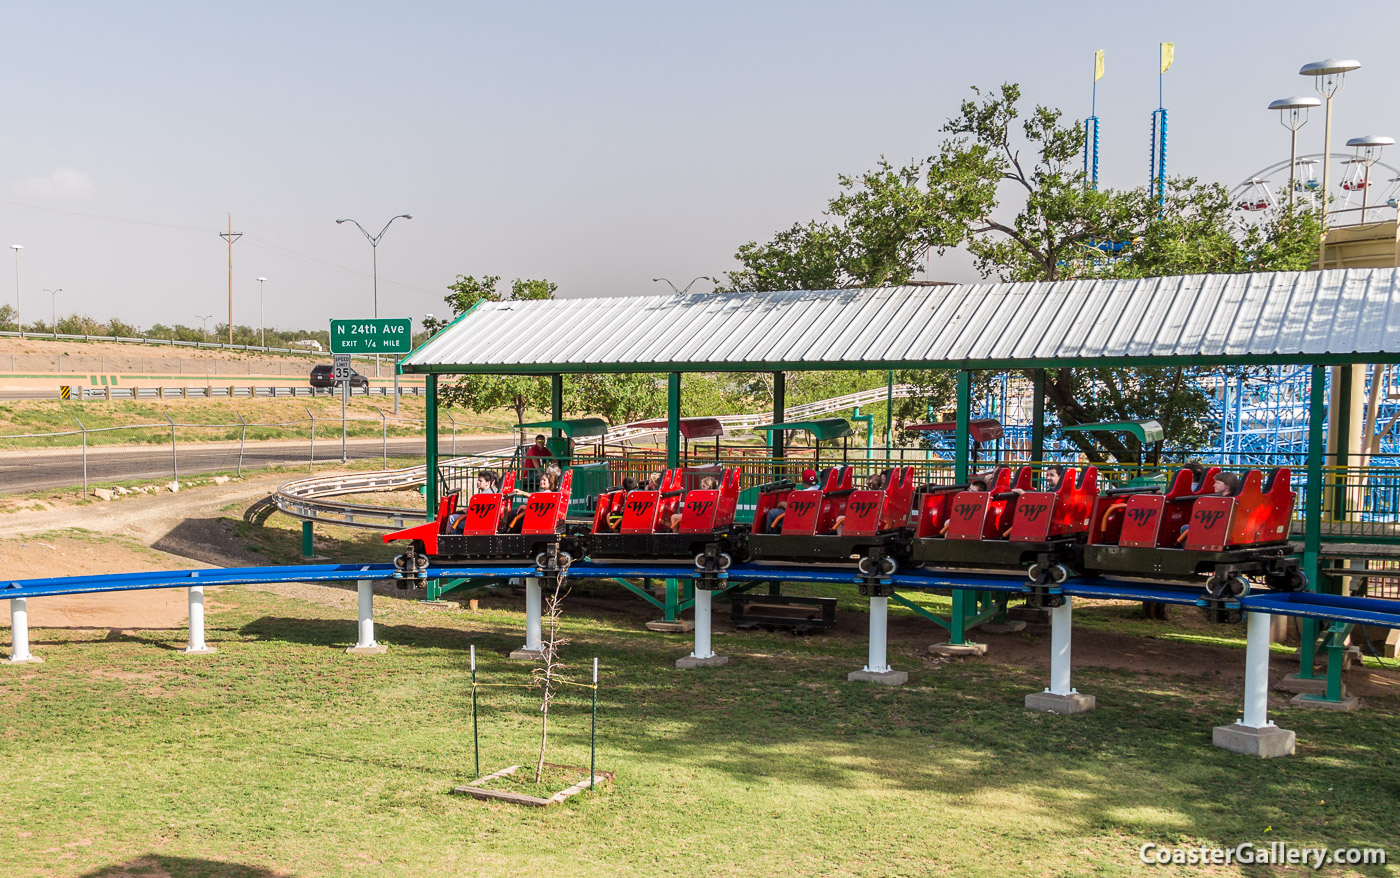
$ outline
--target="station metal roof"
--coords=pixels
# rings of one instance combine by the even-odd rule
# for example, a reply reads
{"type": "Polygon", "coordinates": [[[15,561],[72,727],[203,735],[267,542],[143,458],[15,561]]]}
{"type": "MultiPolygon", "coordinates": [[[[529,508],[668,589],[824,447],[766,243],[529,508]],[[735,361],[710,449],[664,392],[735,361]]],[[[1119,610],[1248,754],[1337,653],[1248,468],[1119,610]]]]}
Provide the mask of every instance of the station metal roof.
{"type": "Polygon", "coordinates": [[[864,368],[1002,368],[1192,364],[1393,362],[1400,359],[1400,268],[1375,268],[1229,275],[1193,275],[1134,280],[1082,280],[1047,283],[990,283],[812,291],[750,292],[482,303],[405,358],[403,372],[529,374],[604,372],[741,371],[864,368]]]}

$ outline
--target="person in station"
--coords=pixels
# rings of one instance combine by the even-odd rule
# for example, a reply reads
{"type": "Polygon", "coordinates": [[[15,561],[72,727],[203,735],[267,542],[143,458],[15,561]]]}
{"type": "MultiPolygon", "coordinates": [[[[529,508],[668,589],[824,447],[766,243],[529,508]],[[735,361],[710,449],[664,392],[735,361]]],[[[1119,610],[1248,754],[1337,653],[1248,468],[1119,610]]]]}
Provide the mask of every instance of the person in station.
{"type": "Polygon", "coordinates": [[[654,491],[659,490],[662,477],[660,470],[649,474],[646,478],[641,489],[649,491],[654,491]]]}
{"type": "MultiPolygon", "coordinates": [[[[870,475],[862,486],[864,490],[877,491],[881,491],[885,490],[886,480],[891,471],[887,471],[870,475]]],[[[844,512],[836,517],[833,533],[838,536],[843,535],[844,523],[846,516],[844,512]]]]}
{"type": "MultiPolygon", "coordinates": [[[[1225,497],[1234,496],[1239,490],[1242,485],[1242,481],[1239,475],[1232,473],[1220,472],[1215,475],[1212,484],[1211,495],[1225,497]]],[[[1178,545],[1184,544],[1190,528],[1189,521],[1181,530],[1176,541],[1178,545]]]]}
{"type": "MultiPolygon", "coordinates": [[[[526,510],[526,504],[521,504],[512,514],[505,529],[506,533],[521,533],[526,510]]],[[[548,492],[554,490],[549,471],[542,471],[539,476],[539,480],[536,487],[536,492],[548,492]]],[[[534,492],[518,489],[514,489],[511,493],[511,497],[520,497],[528,499],[534,492]]]]}
{"type": "MultiPolygon", "coordinates": [[[[609,532],[617,532],[624,514],[623,507],[615,507],[609,511],[604,520],[609,532]]],[[[628,476],[622,480],[621,491],[628,493],[638,489],[638,482],[636,478],[628,476]]]]}
{"type": "MultiPolygon", "coordinates": [[[[765,514],[764,533],[779,533],[787,508],[787,500],[781,500],[765,514]]],[[[808,468],[803,471],[802,480],[804,489],[809,489],[817,486],[818,480],[818,474],[814,469],[808,468]]]]}
{"type": "Polygon", "coordinates": [[[537,434],[534,438],[534,444],[527,448],[524,455],[524,480],[527,488],[533,488],[538,478],[546,469],[551,454],[546,442],[546,437],[542,434],[537,434]]]}
{"type": "MultiPolygon", "coordinates": [[[[670,515],[668,521],[659,523],[660,528],[670,532],[675,532],[679,524],[683,517],[683,506],[680,510],[675,512],[670,515]]],[[[715,490],[719,488],[719,483],[718,479],[712,476],[704,476],[699,483],[698,488],[702,490],[715,490]]]]}

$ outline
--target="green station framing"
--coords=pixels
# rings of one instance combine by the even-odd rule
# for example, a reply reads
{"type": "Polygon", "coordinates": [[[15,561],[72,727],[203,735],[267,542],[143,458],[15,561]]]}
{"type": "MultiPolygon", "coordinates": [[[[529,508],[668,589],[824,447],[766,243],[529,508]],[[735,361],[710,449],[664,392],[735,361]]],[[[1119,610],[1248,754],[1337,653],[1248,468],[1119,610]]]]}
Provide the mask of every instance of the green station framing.
{"type": "MultiPolygon", "coordinates": [[[[507,326],[524,331],[549,324],[564,307],[586,324],[590,302],[599,313],[618,308],[617,299],[510,302],[508,319],[477,306],[405,358],[397,368],[426,378],[428,437],[438,437],[439,378],[467,374],[547,375],[551,381],[551,421],[562,421],[564,380],[571,373],[664,373],[667,390],[666,466],[681,465],[681,377],[684,372],[750,372],[771,374],[773,391],[772,457],[784,457],[784,433],[785,421],[786,374],[793,371],[926,369],[956,372],[955,482],[968,480],[973,377],[976,371],[1028,372],[1034,386],[1030,462],[1042,462],[1045,436],[1045,370],[1072,367],[1250,366],[1293,365],[1310,367],[1306,485],[1323,485],[1328,401],[1325,387],[1328,367],[1400,362],[1400,303],[1400,277],[1395,269],[1364,269],[1270,275],[1198,276],[1137,281],[1066,282],[1059,284],[1009,284],[950,287],[739,294],[741,309],[820,301],[825,319],[842,320],[832,309],[861,307],[857,329],[882,319],[870,314],[868,302],[888,293],[891,311],[920,296],[931,300],[930,308],[979,307],[977,295],[1022,296],[1010,307],[1029,310],[1022,331],[1050,335],[1084,320],[1085,304],[1066,318],[1075,283],[1110,287],[1096,293],[1104,302],[1122,298],[1124,312],[1149,313],[1157,304],[1132,297],[1190,294],[1193,303],[1213,296],[1220,301],[1206,318],[1188,320],[1181,332],[1198,336],[1195,348],[1128,354],[1102,342],[1084,341],[1052,356],[1008,350],[1014,338],[998,349],[971,353],[987,324],[964,326],[966,355],[933,359],[907,354],[892,358],[882,339],[866,331],[845,345],[842,357],[782,356],[793,330],[778,328],[771,335],[775,358],[667,357],[679,347],[657,343],[647,357],[614,356],[620,349],[603,347],[596,356],[558,358],[522,350],[510,362],[489,362],[472,356],[507,326]],[[1257,330],[1249,347],[1235,350],[1241,323],[1251,315],[1277,325],[1274,337],[1257,330]],[[1297,320],[1326,320],[1327,324],[1288,334],[1283,330],[1297,320]],[[1333,342],[1347,337],[1367,340],[1348,350],[1333,342]],[[1223,321],[1233,333],[1214,330],[1223,321]],[[853,357],[852,345],[866,344],[853,357]],[[788,297],[769,304],[764,297],[788,297]]],[[[1340,701],[1342,656],[1351,626],[1336,622],[1322,630],[1316,620],[1303,620],[1299,678],[1312,679],[1319,648],[1327,655],[1326,693],[1319,700],[1340,701]]],[[[968,629],[1005,613],[1006,601],[993,593],[954,590],[951,618],[944,619],[895,594],[895,601],[947,629],[952,644],[966,644],[968,629]]],[[[680,323],[704,334],[707,317],[736,303],[716,306],[694,296],[637,298],[650,326],[680,323]]],[[[1323,490],[1305,493],[1302,565],[1314,590],[1322,586],[1323,490]]],[[[627,582],[620,583],[662,611],[671,623],[694,604],[690,584],[668,580],[664,601],[627,582]]],[[[438,442],[427,441],[426,498],[430,518],[438,501],[438,442]]],[[[1088,339],[1103,319],[1123,320],[1111,311],[1080,327],[1088,339]]],[[[1348,398],[1352,369],[1337,369],[1343,399],[1348,398]]],[[[1337,459],[1347,460],[1347,430],[1342,429],[1337,459]]],[[[612,317],[604,314],[592,332],[606,332],[612,317]]],[[[570,331],[588,335],[591,327],[574,325],[570,331]]],[[[430,590],[433,599],[451,588],[430,590]]]]}

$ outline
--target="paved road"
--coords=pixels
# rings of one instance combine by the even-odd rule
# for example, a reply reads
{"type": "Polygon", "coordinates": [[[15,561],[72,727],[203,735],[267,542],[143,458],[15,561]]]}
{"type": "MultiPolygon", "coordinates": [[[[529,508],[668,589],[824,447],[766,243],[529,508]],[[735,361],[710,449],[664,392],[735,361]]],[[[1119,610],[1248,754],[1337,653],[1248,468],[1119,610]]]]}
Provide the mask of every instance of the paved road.
{"type": "MultiPolygon", "coordinates": [[[[239,458],[238,443],[189,443],[179,446],[177,460],[173,460],[170,446],[100,447],[87,450],[88,485],[92,486],[130,480],[172,479],[175,463],[180,477],[212,472],[237,470],[239,458]]],[[[83,485],[83,457],[81,449],[59,449],[15,449],[0,451],[0,493],[19,493],[83,485]]],[[[248,442],[243,455],[244,469],[277,465],[306,465],[311,455],[308,442],[248,442]]],[[[455,451],[460,455],[502,448],[512,441],[506,436],[458,437],[455,451]]],[[[383,456],[382,439],[356,439],[346,442],[349,459],[374,459],[383,456]]],[[[425,449],[423,439],[388,439],[389,457],[424,457],[425,449]]],[[[318,439],[314,453],[317,464],[339,463],[341,447],[339,440],[318,439]]],[[[448,454],[451,447],[446,440],[440,446],[442,455],[448,454]]]]}

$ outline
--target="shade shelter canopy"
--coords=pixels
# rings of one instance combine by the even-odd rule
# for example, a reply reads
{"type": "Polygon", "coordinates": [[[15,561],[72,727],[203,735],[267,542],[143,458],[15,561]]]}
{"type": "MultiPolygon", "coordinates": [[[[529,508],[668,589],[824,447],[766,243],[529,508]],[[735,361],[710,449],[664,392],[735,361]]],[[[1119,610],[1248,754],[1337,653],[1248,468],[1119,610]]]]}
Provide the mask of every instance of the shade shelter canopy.
{"type": "Polygon", "coordinates": [[[827,418],[808,421],[780,423],[751,427],[754,432],[797,431],[808,431],[817,441],[825,441],[849,437],[855,434],[850,422],[843,418],[827,418]]]}
{"type": "MultiPolygon", "coordinates": [[[[679,418],[678,427],[680,435],[688,439],[715,438],[723,436],[724,431],[722,423],[716,418],[695,417],[691,418],[679,418]]],[[[648,429],[667,429],[669,423],[667,419],[656,419],[634,423],[633,427],[648,429]]]]}
{"type": "Polygon", "coordinates": [[[588,298],[480,303],[401,362],[403,372],[435,374],[559,374],[605,372],[694,372],[829,369],[994,369],[1078,366],[1377,363],[1400,361],[1400,268],[1372,268],[1228,275],[1196,275],[1124,280],[1075,280],[1045,283],[994,283],[854,289],[588,298]],[[540,326],[568,327],[568,332],[539,332],[540,326]]]}
{"type": "Polygon", "coordinates": [[[1165,440],[1165,431],[1161,424],[1154,419],[1141,420],[1082,424],[1062,426],[1061,431],[1104,432],[1124,432],[1136,437],[1138,441],[1144,445],[1153,442],[1165,440]]]}
{"type": "MultiPolygon", "coordinates": [[[[981,443],[1001,438],[1003,434],[1003,426],[997,419],[971,419],[968,423],[968,433],[974,441],[981,443]]],[[[957,428],[957,421],[924,423],[908,425],[904,428],[906,432],[954,432],[957,428]]]]}

